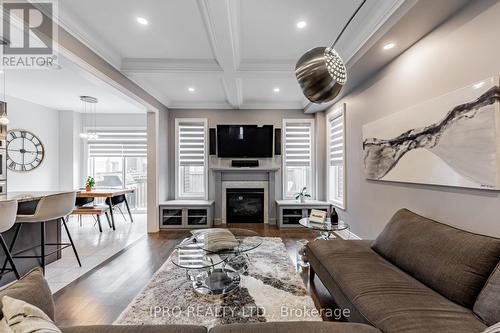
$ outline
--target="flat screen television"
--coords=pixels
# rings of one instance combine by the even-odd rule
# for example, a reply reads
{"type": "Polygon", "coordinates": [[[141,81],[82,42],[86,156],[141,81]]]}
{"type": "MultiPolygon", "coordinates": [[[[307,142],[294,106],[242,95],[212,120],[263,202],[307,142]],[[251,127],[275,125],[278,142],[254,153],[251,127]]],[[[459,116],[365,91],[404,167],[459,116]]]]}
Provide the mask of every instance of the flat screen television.
{"type": "Polygon", "coordinates": [[[273,125],[265,125],[260,127],[256,125],[217,125],[217,147],[218,157],[227,158],[265,158],[273,156],[273,125]]]}

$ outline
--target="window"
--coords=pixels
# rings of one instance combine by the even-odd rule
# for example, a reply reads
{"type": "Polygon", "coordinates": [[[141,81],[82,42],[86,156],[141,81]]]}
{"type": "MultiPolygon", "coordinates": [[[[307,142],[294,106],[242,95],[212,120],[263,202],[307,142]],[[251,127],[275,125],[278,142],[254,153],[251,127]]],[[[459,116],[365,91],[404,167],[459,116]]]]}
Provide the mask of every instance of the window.
{"type": "Polygon", "coordinates": [[[207,199],[208,193],[207,189],[208,179],[207,156],[207,147],[206,143],[207,133],[207,119],[176,119],[176,196],[177,199],[207,199]]]}
{"type": "Polygon", "coordinates": [[[142,210],[146,209],[147,199],[146,200],[147,166],[147,138],[145,130],[96,130],[97,138],[88,141],[89,173],[96,179],[96,187],[135,188],[135,192],[129,195],[128,200],[131,209],[142,210]]]}
{"type": "Polygon", "coordinates": [[[314,196],[313,179],[313,130],[314,128],[312,119],[283,119],[283,129],[284,154],[283,159],[283,176],[284,198],[287,199],[293,198],[294,194],[301,191],[302,187],[307,187],[307,192],[314,196]]]}
{"type": "Polygon", "coordinates": [[[327,115],[327,182],[328,200],[333,204],[341,209],[345,209],[345,130],[345,104],[342,104],[340,108],[335,109],[327,115]]]}

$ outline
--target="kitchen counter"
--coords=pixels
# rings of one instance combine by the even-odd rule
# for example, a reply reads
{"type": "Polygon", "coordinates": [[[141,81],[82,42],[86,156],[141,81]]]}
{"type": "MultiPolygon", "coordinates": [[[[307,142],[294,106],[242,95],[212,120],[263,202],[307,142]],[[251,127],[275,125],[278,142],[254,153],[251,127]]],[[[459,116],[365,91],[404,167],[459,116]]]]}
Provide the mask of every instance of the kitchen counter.
{"type": "Polygon", "coordinates": [[[19,202],[36,201],[46,196],[56,194],[63,193],[66,191],[36,191],[26,192],[20,191],[18,192],[9,192],[5,195],[0,195],[0,201],[12,200],[16,199],[19,202]]]}
{"type": "MultiPolygon", "coordinates": [[[[34,213],[40,199],[46,196],[54,194],[63,193],[63,191],[35,191],[31,192],[9,192],[4,195],[0,195],[0,201],[18,199],[18,214],[29,215],[34,213]]],[[[18,238],[16,242],[16,246],[13,251],[14,253],[27,248],[30,248],[41,243],[40,234],[40,223],[31,223],[29,224],[23,224],[18,238]]],[[[46,243],[61,243],[61,224],[57,221],[51,221],[46,223],[46,243]]],[[[20,259],[14,259],[19,272],[22,275],[39,265],[38,259],[20,259]]],[[[10,228],[12,229],[2,234],[8,246],[10,245],[14,234],[14,228],[10,228]]],[[[13,273],[7,273],[0,281],[0,286],[15,280],[13,273]]],[[[49,263],[61,258],[59,253],[47,257],[46,262],[49,263]]],[[[22,255],[34,255],[39,254],[39,249],[34,249],[22,255]]],[[[0,265],[3,265],[5,258],[3,251],[0,251],[0,265]]]]}

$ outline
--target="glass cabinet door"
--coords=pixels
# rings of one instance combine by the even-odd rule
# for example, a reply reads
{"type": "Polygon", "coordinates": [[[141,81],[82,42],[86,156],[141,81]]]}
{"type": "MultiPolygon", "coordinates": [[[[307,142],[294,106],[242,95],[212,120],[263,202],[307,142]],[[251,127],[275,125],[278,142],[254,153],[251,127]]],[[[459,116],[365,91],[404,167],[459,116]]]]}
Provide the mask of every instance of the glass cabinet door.
{"type": "Polygon", "coordinates": [[[187,221],[188,225],[207,225],[208,223],[208,210],[205,208],[201,209],[188,209],[187,212],[187,221]]]}
{"type": "Polygon", "coordinates": [[[181,226],[182,224],[182,209],[163,209],[162,212],[162,225],[165,226],[181,226]]]}
{"type": "Polygon", "coordinates": [[[302,209],[282,209],[282,218],[283,224],[287,225],[294,224],[299,224],[299,220],[303,217],[302,209]]]}

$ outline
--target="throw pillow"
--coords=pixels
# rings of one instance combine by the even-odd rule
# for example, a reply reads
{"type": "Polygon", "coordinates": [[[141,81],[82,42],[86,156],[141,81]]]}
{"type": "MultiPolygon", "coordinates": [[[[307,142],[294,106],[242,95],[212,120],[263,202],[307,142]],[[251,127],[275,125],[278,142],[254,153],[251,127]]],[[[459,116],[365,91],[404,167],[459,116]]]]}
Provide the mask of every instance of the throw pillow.
{"type": "Polygon", "coordinates": [[[7,296],[24,301],[37,307],[45,313],[54,321],[54,304],[51,291],[48,284],[44,278],[42,270],[40,267],[34,269],[13,283],[0,290],[0,319],[3,318],[1,300],[3,296],[7,296]]]}
{"type": "Polygon", "coordinates": [[[486,325],[492,325],[500,321],[500,262],[494,272],[490,276],[488,280],[479,295],[474,305],[473,309],[474,313],[480,317],[486,325]]]}
{"type": "Polygon", "coordinates": [[[204,243],[204,248],[209,251],[215,252],[234,249],[239,244],[237,240],[233,234],[229,230],[225,229],[219,229],[211,229],[195,230],[191,232],[194,236],[197,242],[204,243]]]}
{"type": "Polygon", "coordinates": [[[496,324],[487,328],[487,329],[482,332],[483,333],[500,333],[500,322],[496,324]]]}
{"type": "Polygon", "coordinates": [[[2,299],[4,318],[3,320],[5,323],[12,333],[29,333],[33,332],[48,333],[61,333],[61,330],[59,330],[48,316],[41,310],[35,306],[32,305],[21,300],[15,299],[5,295],[2,299]]]}

